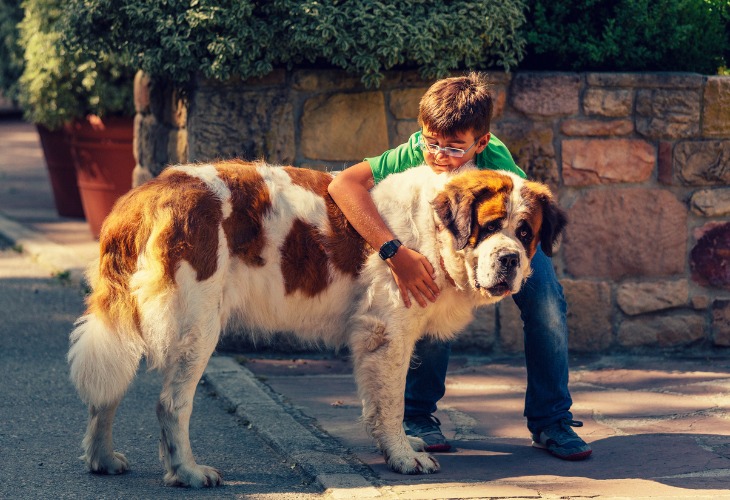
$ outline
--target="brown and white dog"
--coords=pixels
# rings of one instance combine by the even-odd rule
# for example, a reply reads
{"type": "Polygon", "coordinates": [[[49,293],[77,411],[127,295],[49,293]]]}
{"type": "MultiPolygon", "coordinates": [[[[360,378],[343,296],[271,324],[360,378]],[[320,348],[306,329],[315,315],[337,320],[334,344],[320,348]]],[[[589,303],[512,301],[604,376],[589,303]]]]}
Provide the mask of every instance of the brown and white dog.
{"type": "Polygon", "coordinates": [[[115,412],[144,355],[149,367],[160,370],[165,378],[156,413],[161,426],[160,456],[166,471],[164,483],[196,487],[220,484],[218,470],[195,463],[190,446],[188,428],[195,389],[222,332],[231,324],[263,331],[291,331],[303,340],[350,347],[365,425],[393,470],[403,473],[431,473],[440,469],[437,461],[423,450],[423,441],[405,436],[402,426],[405,380],[414,344],[425,335],[450,340],[471,321],[473,309],[517,292],[530,273],[530,260],[540,242],[548,255],[566,220],[546,187],[503,172],[468,170],[455,175],[435,174],[427,165],[385,178],[371,193],[379,211],[403,244],[422,253],[434,266],[441,293],[437,301],[426,308],[405,308],[389,268],[352,228],[326,191],[332,175],[317,171],[259,163],[223,162],[214,164],[175,166],[121,198],[104,224],[100,238],[100,261],[88,272],[92,289],[86,313],[76,322],[68,355],[72,380],[89,409],[88,427],[83,443],[83,458],[93,472],[116,474],[128,469],[127,458],[112,449],[112,424],[115,412]]]}

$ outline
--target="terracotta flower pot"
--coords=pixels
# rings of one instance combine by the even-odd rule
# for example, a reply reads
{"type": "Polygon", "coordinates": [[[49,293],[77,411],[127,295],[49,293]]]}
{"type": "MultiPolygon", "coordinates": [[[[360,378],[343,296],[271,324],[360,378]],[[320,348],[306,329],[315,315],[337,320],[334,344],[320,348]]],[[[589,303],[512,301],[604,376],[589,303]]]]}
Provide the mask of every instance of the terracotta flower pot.
{"type": "Polygon", "coordinates": [[[77,175],[78,185],[87,221],[94,237],[98,239],[103,221],[110,212],[117,199],[132,188],[132,174],[135,164],[133,153],[133,118],[110,117],[102,119],[93,116],[85,120],[75,120],[71,125],[71,149],[77,175]]]}
{"type": "Polygon", "coordinates": [[[36,125],[44,155],[56,209],[60,216],[80,218],[84,218],[84,212],[79,191],[76,172],[71,152],[67,131],[63,129],[51,130],[42,125],[36,125]]]}

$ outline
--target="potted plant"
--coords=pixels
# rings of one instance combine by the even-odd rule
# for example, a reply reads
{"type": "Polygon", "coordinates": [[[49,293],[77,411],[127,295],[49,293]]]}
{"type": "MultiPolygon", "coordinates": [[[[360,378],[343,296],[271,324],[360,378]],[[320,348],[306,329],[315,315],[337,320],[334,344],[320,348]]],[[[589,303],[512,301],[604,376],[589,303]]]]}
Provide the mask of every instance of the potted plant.
{"type": "MultiPolygon", "coordinates": [[[[24,17],[19,27],[25,66],[19,81],[19,97],[26,119],[37,124],[44,147],[49,135],[61,136],[60,143],[66,142],[69,146],[84,213],[94,236],[98,236],[101,224],[118,197],[131,188],[132,172],[135,162],[132,151],[133,116],[133,71],[116,56],[109,53],[99,54],[91,58],[78,51],[71,50],[64,43],[61,30],[64,20],[64,3],[60,0],[23,0],[24,17]]],[[[69,171],[62,176],[67,180],[73,177],[69,171]]]]}

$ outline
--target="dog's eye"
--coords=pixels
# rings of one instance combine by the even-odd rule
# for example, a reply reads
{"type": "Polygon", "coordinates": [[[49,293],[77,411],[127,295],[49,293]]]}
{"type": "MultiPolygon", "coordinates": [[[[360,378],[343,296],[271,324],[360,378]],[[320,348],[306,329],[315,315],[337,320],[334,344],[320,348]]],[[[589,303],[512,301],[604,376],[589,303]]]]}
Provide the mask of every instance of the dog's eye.
{"type": "Polygon", "coordinates": [[[491,222],[493,223],[489,223],[486,227],[486,231],[490,233],[497,231],[499,229],[499,225],[495,222],[491,222]]]}
{"type": "Polygon", "coordinates": [[[525,244],[527,244],[533,240],[533,234],[531,229],[528,224],[522,223],[518,228],[516,232],[517,238],[525,244]]]}

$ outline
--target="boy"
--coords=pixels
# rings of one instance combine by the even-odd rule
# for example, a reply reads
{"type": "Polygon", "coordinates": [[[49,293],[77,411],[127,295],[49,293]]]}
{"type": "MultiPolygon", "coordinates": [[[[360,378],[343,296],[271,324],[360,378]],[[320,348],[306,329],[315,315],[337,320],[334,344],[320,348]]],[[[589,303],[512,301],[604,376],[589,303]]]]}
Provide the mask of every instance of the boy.
{"type": "MultiPolygon", "coordinates": [[[[338,175],[329,186],[329,193],[353,226],[368,243],[385,257],[407,308],[411,306],[411,295],[422,308],[437,300],[439,291],[434,281],[433,264],[415,250],[402,246],[380,217],[368,191],[387,175],[426,163],[436,172],[454,172],[469,162],[475,162],[477,167],[510,171],[524,177],[524,172],[516,165],[504,144],[489,133],[493,104],[484,75],[473,72],[466,76],[443,79],[432,85],[420,100],[418,120],[421,130],[413,134],[407,143],[350,167],[338,175]]],[[[570,428],[582,426],[582,422],[574,421],[569,410],[572,402],[568,389],[566,303],[549,258],[539,248],[531,263],[533,272],[519,293],[514,296],[524,322],[525,352],[528,379],[524,413],[535,447],[542,448],[562,459],[579,460],[587,458],[593,450],[570,428]]],[[[426,451],[448,451],[451,447],[440,431],[440,423],[433,415],[438,400],[444,395],[446,371],[450,349],[448,344],[426,338],[417,343],[414,353],[419,365],[410,369],[406,383],[404,425],[407,434],[421,437],[427,444],[426,451]]]]}

